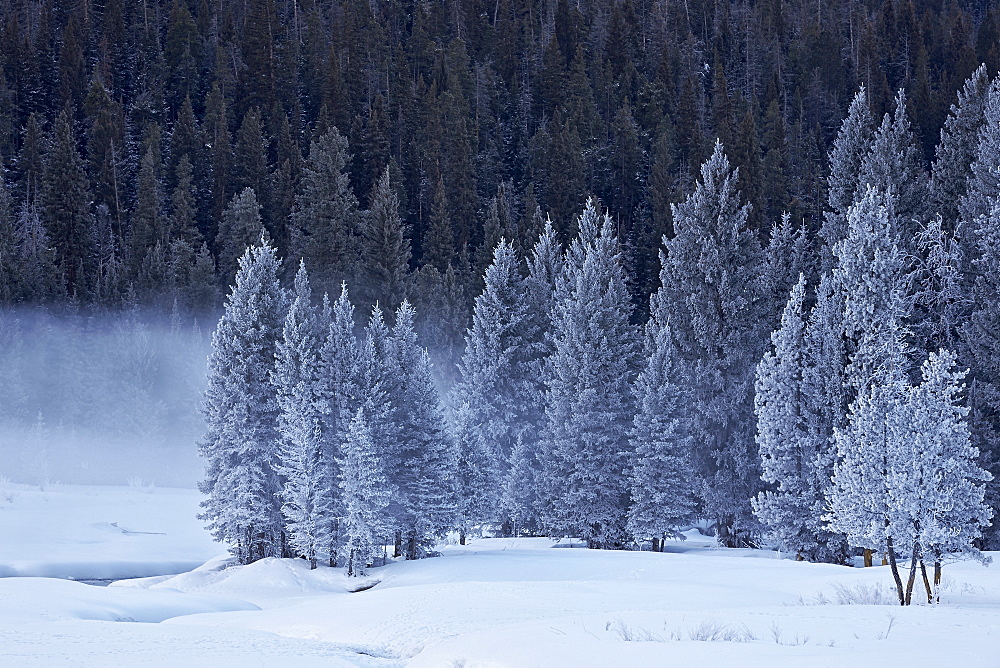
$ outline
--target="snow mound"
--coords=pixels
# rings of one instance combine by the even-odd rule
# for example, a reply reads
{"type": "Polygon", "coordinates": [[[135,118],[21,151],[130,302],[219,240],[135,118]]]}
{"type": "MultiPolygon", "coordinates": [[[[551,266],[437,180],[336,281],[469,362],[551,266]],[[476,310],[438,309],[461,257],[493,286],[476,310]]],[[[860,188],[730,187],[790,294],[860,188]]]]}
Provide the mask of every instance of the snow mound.
{"type": "Polygon", "coordinates": [[[98,587],[65,580],[27,577],[0,579],[0,623],[23,623],[36,621],[89,620],[118,621],[155,623],[173,617],[208,612],[228,612],[260,609],[254,605],[239,599],[214,595],[194,595],[165,591],[144,591],[98,587]]]}

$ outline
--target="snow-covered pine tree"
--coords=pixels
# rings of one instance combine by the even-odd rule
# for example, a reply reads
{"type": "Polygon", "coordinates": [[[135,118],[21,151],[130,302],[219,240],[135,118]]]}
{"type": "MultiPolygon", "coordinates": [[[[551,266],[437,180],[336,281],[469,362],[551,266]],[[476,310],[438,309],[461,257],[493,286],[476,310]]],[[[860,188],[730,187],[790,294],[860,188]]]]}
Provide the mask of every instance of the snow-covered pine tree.
{"type": "Polygon", "coordinates": [[[834,249],[838,261],[832,278],[841,292],[844,306],[842,332],[845,338],[848,363],[845,372],[845,390],[851,399],[847,425],[834,431],[838,457],[830,492],[828,520],[832,531],[844,534],[852,545],[887,554],[901,603],[904,599],[904,591],[896,561],[897,537],[890,530],[893,509],[888,497],[887,468],[899,437],[901,413],[909,386],[907,378],[909,364],[903,324],[910,311],[906,292],[905,261],[895,241],[891,198],[869,187],[861,198],[848,211],[848,234],[834,249]]]}
{"type": "MultiPolygon", "coordinates": [[[[546,221],[528,259],[528,274],[522,282],[523,296],[526,306],[522,324],[523,360],[525,373],[523,389],[526,400],[524,410],[510,457],[510,464],[503,485],[501,507],[503,516],[511,521],[513,526],[530,532],[538,528],[538,508],[537,497],[539,438],[546,423],[545,408],[545,366],[553,348],[551,320],[556,283],[563,270],[563,250],[557,239],[551,221],[546,221]]],[[[541,217],[536,210],[535,217],[541,217]]]]}
{"type": "Polygon", "coordinates": [[[898,246],[892,196],[869,187],[847,212],[848,234],[834,249],[837,261],[832,277],[843,298],[842,332],[846,340],[847,365],[846,386],[850,389],[848,397],[867,388],[884,362],[878,356],[884,348],[880,346],[865,346],[865,341],[878,333],[879,326],[895,318],[899,328],[910,315],[910,306],[907,296],[907,261],[898,246]]]}
{"type": "Polygon", "coordinates": [[[892,509],[891,530],[901,551],[911,550],[910,574],[906,589],[906,604],[910,603],[917,562],[921,567],[929,603],[934,597],[924,564],[928,560],[935,564],[935,584],[940,584],[940,570],[942,557],[971,557],[983,560],[983,556],[973,543],[988,524],[992,513],[984,502],[984,483],[993,477],[977,465],[978,450],[972,445],[966,418],[969,410],[960,403],[967,371],[957,369],[955,353],[942,350],[931,354],[922,367],[922,383],[910,389],[900,422],[902,431],[891,454],[887,477],[889,504],[892,509]]]}
{"type": "Polygon", "coordinates": [[[859,181],[865,158],[869,152],[874,131],[873,122],[865,89],[863,85],[854,97],[829,154],[830,172],[828,180],[828,200],[820,235],[826,241],[822,253],[822,271],[828,271],[833,265],[832,249],[847,233],[846,212],[853,202],[859,186],[859,181]]]}
{"type": "Polygon", "coordinates": [[[235,284],[227,299],[225,311],[214,333],[209,361],[209,385],[205,396],[204,413],[207,431],[199,446],[199,453],[206,461],[206,473],[198,488],[208,497],[202,503],[204,511],[198,516],[208,522],[208,528],[216,539],[227,544],[240,563],[246,564],[265,557],[281,557],[284,552],[283,520],[280,507],[280,479],[276,469],[279,459],[279,409],[271,379],[275,364],[277,341],[281,336],[286,309],[284,296],[278,278],[280,262],[266,235],[262,235],[260,244],[249,248],[240,260],[235,284]]]}
{"type": "Polygon", "coordinates": [[[322,424],[324,393],[320,362],[320,326],[315,308],[311,301],[311,290],[304,260],[300,264],[295,279],[291,305],[285,318],[282,336],[277,345],[275,370],[272,377],[280,410],[279,423],[281,446],[279,472],[284,479],[281,497],[288,546],[293,553],[308,560],[312,568],[316,567],[319,554],[326,548],[322,510],[330,505],[324,498],[330,491],[325,462],[322,424]]]}
{"type": "Polygon", "coordinates": [[[341,472],[340,485],[344,509],[344,541],[341,551],[348,576],[360,577],[366,575],[366,569],[383,552],[389,523],[388,509],[392,490],[388,482],[381,451],[376,442],[375,434],[378,430],[370,427],[370,421],[377,421],[385,418],[384,411],[368,417],[363,407],[358,410],[351,422],[342,446],[342,453],[339,464],[341,472]]]}
{"type": "Polygon", "coordinates": [[[487,450],[486,442],[483,438],[481,426],[475,423],[478,412],[473,410],[467,401],[448,410],[448,432],[453,441],[457,462],[457,488],[458,496],[457,519],[461,544],[465,544],[467,534],[472,528],[497,522],[499,516],[498,499],[501,492],[499,487],[503,480],[498,472],[499,466],[495,453],[487,450]]]}
{"type": "Polygon", "coordinates": [[[942,348],[954,350],[958,344],[959,330],[966,319],[971,300],[965,293],[966,287],[962,270],[965,262],[962,246],[953,234],[945,230],[942,215],[936,214],[923,226],[916,238],[916,267],[911,276],[914,305],[913,321],[916,340],[915,345],[923,356],[942,348]]]}
{"type": "Polygon", "coordinates": [[[887,473],[897,452],[905,418],[903,408],[907,400],[906,357],[898,315],[886,314],[866,339],[862,347],[867,357],[875,361],[876,366],[869,369],[868,383],[860,389],[851,405],[846,427],[834,431],[838,457],[830,493],[827,519],[832,530],[844,534],[851,545],[882,553],[888,557],[900,604],[905,603],[905,593],[897,563],[898,549],[906,550],[909,546],[899,544],[893,523],[895,509],[890,494],[887,473]]]}
{"type": "MultiPolygon", "coordinates": [[[[995,476],[987,485],[987,501],[992,509],[995,517],[1000,516],[1000,313],[1000,312],[1000,194],[992,200],[989,213],[974,220],[974,242],[971,283],[971,311],[961,330],[964,360],[971,368],[968,398],[973,442],[980,452],[980,463],[995,476]]],[[[983,531],[987,548],[996,549],[1000,544],[1000,521],[983,531]]]]}
{"type": "Polygon", "coordinates": [[[465,514],[464,520],[476,525],[501,520],[498,506],[512,451],[519,435],[533,428],[534,389],[529,344],[524,338],[527,310],[518,259],[511,244],[502,238],[493,253],[493,261],[486,270],[484,292],[476,299],[472,325],[466,336],[466,349],[460,368],[462,378],[455,395],[466,437],[459,440],[460,466],[468,470],[470,461],[478,461],[480,484],[462,488],[463,506],[469,509],[477,508],[487,513],[483,516],[465,514]]]}
{"type": "Polygon", "coordinates": [[[634,455],[631,478],[631,503],[628,519],[628,532],[637,540],[651,540],[654,552],[662,548],[664,538],[675,535],[682,526],[693,519],[697,504],[696,487],[689,455],[692,445],[682,390],[674,381],[675,352],[658,294],[651,298],[652,317],[646,328],[646,363],[635,384],[637,408],[631,435],[634,455]]]}
{"type": "Polygon", "coordinates": [[[823,274],[816,291],[816,302],[809,313],[804,338],[804,366],[800,390],[805,411],[807,436],[810,442],[809,449],[816,453],[812,462],[810,484],[814,494],[822,494],[814,500],[810,517],[812,537],[815,541],[810,559],[843,564],[851,553],[844,536],[830,530],[822,518],[826,507],[826,494],[829,490],[837,456],[834,435],[836,429],[845,426],[847,411],[845,380],[846,356],[843,335],[843,295],[834,286],[830,274],[823,274]]]}
{"type": "Polygon", "coordinates": [[[901,88],[896,95],[893,115],[885,114],[881,124],[874,134],[870,150],[865,158],[859,178],[859,188],[855,196],[856,200],[863,196],[865,185],[884,193],[891,193],[894,200],[894,209],[898,226],[897,234],[910,250],[915,238],[926,218],[929,201],[928,179],[923,167],[923,162],[906,113],[906,99],[905,94],[901,88]]]}
{"type": "MultiPolygon", "coordinates": [[[[830,432],[825,429],[817,430],[815,418],[823,412],[824,395],[815,391],[815,364],[821,360],[811,358],[809,322],[805,312],[806,282],[801,275],[799,281],[793,288],[778,327],[771,335],[773,350],[766,353],[758,366],[755,384],[755,410],[757,418],[757,441],[762,462],[762,479],[771,487],[754,498],[754,509],[765,528],[766,534],[782,548],[811,561],[843,561],[845,554],[841,540],[823,527],[821,517],[832,471],[830,432]]],[[[839,338],[839,333],[832,331],[831,336],[839,338]]]]}
{"type": "Polygon", "coordinates": [[[993,200],[1000,195],[1000,171],[997,167],[1000,162],[1000,74],[991,81],[983,106],[983,119],[976,141],[975,157],[970,167],[970,173],[965,196],[961,201],[959,207],[962,222],[974,224],[977,217],[990,214],[993,200]]]}
{"type": "Polygon", "coordinates": [[[395,380],[388,394],[396,442],[395,457],[390,466],[390,480],[398,489],[400,504],[396,522],[405,543],[404,556],[408,559],[415,559],[421,556],[454,525],[457,502],[456,457],[446,431],[444,416],[436,387],[433,380],[428,352],[419,346],[413,327],[415,314],[412,306],[405,300],[397,311],[387,348],[387,371],[395,380]]]}
{"type": "Polygon", "coordinates": [[[635,406],[631,391],[637,363],[637,338],[630,323],[631,303],[626,286],[622,252],[609,215],[600,213],[591,198],[579,219],[579,234],[566,252],[566,264],[557,282],[552,319],[554,351],[548,363],[546,406],[548,424],[542,448],[542,469],[541,491],[544,523],[553,534],[581,536],[593,547],[621,548],[628,537],[626,524],[630,491],[629,470],[631,461],[629,435],[635,406]]]}
{"type": "MultiPolygon", "coordinates": [[[[326,330],[319,354],[321,373],[321,416],[322,438],[321,464],[325,481],[323,485],[324,494],[318,500],[317,509],[322,520],[320,528],[324,550],[329,555],[331,567],[336,565],[340,535],[340,521],[344,512],[339,496],[340,471],[338,461],[341,456],[341,447],[354,412],[363,404],[359,375],[359,349],[354,334],[354,311],[347,287],[343,285],[338,299],[331,305],[324,299],[324,316],[320,319],[326,322],[326,330]]],[[[375,415],[368,406],[369,415],[375,415]]]]}
{"type": "Polygon", "coordinates": [[[768,315],[772,309],[762,277],[764,258],[757,236],[748,224],[749,204],[740,204],[736,170],[731,170],[721,144],[717,142],[712,157],[701,167],[701,179],[693,193],[672,209],[676,236],[665,241],[666,252],[661,273],[660,301],[664,304],[677,359],[677,381],[690,399],[691,435],[695,444],[692,459],[704,482],[702,491],[706,514],[717,521],[721,541],[729,547],[751,544],[758,526],[749,501],[761,490],[760,463],[754,438],[753,389],[754,368],[765,350],[767,335],[773,327],[768,315]]]}
{"type": "Polygon", "coordinates": [[[971,173],[971,166],[976,156],[979,133],[985,118],[983,111],[990,84],[986,65],[982,64],[967,80],[958,95],[957,104],[953,104],[940,133],[940,140],[935,150],[935,158],[932,169],[931,190],[933,211],[942,216],[945,228],[954,232],[959,220],[959,206],[966,194],[971,173]]]}

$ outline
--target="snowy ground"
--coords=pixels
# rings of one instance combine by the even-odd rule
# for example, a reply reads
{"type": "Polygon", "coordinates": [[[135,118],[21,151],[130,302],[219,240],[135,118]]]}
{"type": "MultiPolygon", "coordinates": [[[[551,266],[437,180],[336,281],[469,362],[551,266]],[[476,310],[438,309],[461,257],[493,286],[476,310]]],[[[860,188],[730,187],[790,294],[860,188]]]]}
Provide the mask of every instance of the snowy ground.
{"type": "MultiPolygon", "coordinates": [[[[491,539],[442,548],[442,557],[375,569],[371,589],[349,594],[341,571],[325,568],[310,572],[303,561],[268,560],[246,567],[226,567],[220,558],[185,574],[121,581],[108,588],[35,577],[0,579],[0,664],[22,666],[83,665],[281,665],[444,666],[809,665],[1000,666],[1000,564],[987,568],[972,563],[947,565],[942,606],[893,606],[887,568],[858,569],[795,562],[768,552],[714,549],[708,540],[693,539],[669,545],[670,553],[603,552],[557,546],[545,539],[491,539]],[[850,601],[881,599],[890,604],[865,605],[850,601]]],[[[193,517],[198,497],[191,491],[64,487],[56,492],[17,488],[11,502],[0,492],[0,567],[31,574],[70,574],[76,564],[113,576],[202,560],[219,552],[193,517]],[[102,522],[140,531],[166,533],[173,541],[154,535],[103,531],[102,522]]]]}

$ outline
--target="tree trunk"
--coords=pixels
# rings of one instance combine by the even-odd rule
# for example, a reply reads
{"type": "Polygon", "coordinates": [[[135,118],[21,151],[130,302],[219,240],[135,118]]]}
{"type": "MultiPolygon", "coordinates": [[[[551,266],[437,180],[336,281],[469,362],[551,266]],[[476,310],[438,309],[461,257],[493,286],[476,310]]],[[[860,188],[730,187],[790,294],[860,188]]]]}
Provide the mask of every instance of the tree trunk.
{"type": "Polygon", "coordinates": [[[942,580],[942,566],[939,555],[934,564],[934,589],[936,601],[940,603],[940,588],[942,580]]]}
{"type": "Polygon", "coordinates": [[[893,577],[895,582],[898,598],[901,606],[905,606],[905,597],[903,585],[898,569],[893,547],[893,540],[891,536],[887,538],[887,554],[893,577]]]}
{"type": "Polygon", "coordinates": [[[931,586],[928,577],[926,568],[923,560],[921,557],[920,562],[920,567],[922,578],[925,588],[927,596],[928,603],[931,604],[933,603],[933,595],[931,586]]]}
{"type": "Polygon", "coordinates": [[[864,568],[873,567],[873,552],[871,549],[865,548],[863,552],[864,568]]]}
{"type": "Polygon", "coordinates": [[[402,536],[400,531],[396,531],[394,541],[394,558],[402,557],[402,536]]]}
{"type": "Polygon", "coordinates": [[[460,545],[466,545],[466,533],[464,529],[460,529],[459,534],[459,539],[460,545]]]}
{"type": "Polygon", "coordinates": [[[653,538],[652,541],[652,550],[653,552],[657,552],[661,551],[661,546],[660,539],[658,538],[653,538]]]}
{"type": "Polygon", "coordinates": [[[912,600],[912,592],[915,580],[917,568],[917,564],[919,552],[919,544],[915,541],[913,546],[910,567],[910,571],[907,584],[905,600],[905,605],[910,605],[912,600]]]}

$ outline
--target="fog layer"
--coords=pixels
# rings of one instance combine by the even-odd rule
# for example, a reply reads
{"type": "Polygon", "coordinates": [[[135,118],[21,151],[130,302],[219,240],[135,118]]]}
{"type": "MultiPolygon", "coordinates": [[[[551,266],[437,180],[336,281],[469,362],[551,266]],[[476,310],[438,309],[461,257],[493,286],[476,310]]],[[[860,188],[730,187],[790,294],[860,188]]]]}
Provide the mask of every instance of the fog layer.
{"type": "Polygon", "coordinates": [[[59,482],[81,484],[146,484],[193,487],[202,474],[196,446],[204,425],[198,410],[205,384],[209,334],[195,325],[146,316],[137,311],[96,315],[70,310],[59,313],[37,309],[0,312],[0,475],[16,482],[44,485],[59,482]]]}

